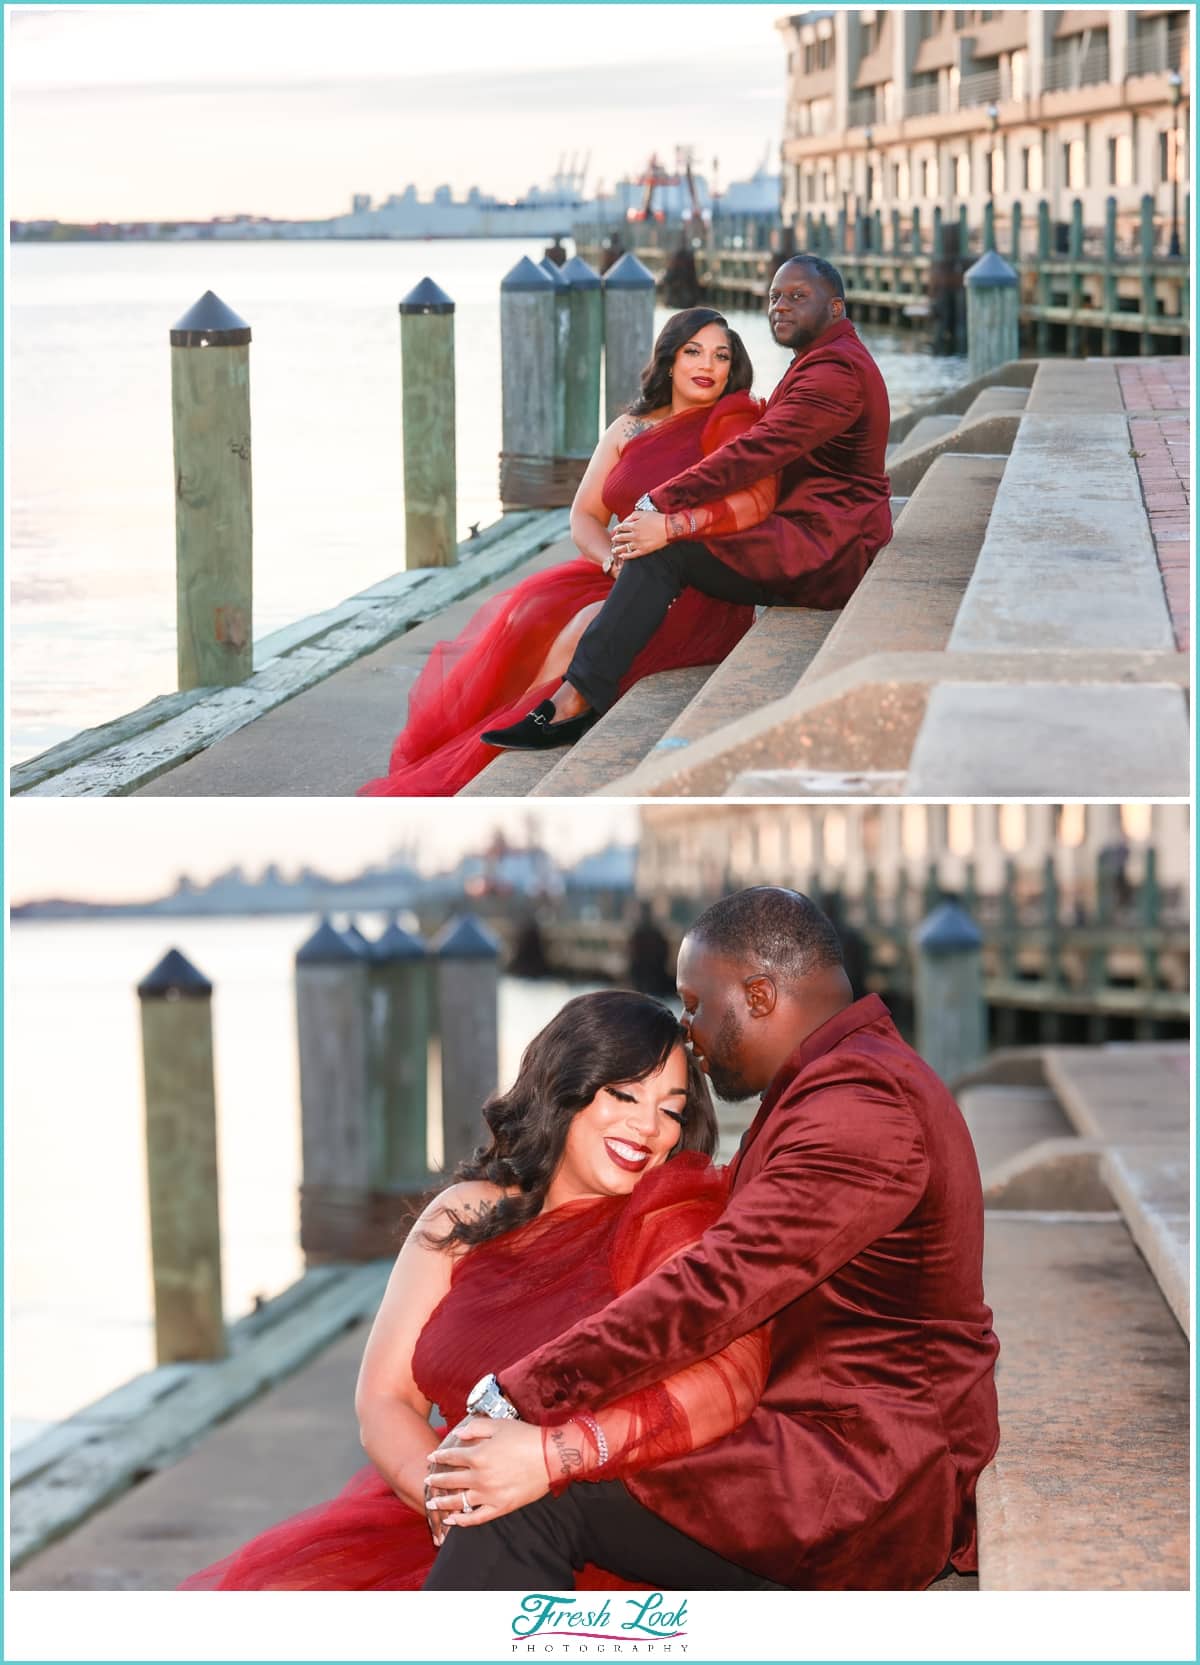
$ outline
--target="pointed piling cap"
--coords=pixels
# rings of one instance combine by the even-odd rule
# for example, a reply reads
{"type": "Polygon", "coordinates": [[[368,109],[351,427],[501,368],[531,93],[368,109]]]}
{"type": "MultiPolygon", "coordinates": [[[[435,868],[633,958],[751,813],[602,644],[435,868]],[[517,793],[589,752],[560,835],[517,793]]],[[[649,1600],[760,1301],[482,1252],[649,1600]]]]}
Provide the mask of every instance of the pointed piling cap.
{"type": "Polygon", "coordinates": [[[478,959],[496,960],[499,956],[499,943],[474,916],[469,915],[450,920],[438,934],[433,943],[434,952],[442,959],[478,959]]]}
{"type": "Polygon", "coordinates": [[[501,293],[530,292],[541,292],[555,289],[556,281],[526,255],[511,269],[501,282],[501,293]]]}
{"type": "Polygon", "coordinates": [[[415,315],[452,315],[455,310],[455,302],[432,278],[425,277],[398,303],[400,316],[415,315]]]}
{"type": "Polygon", "coordinates": [[[982,936],[969,914],[954,900],[948,899],[937,905],[913,931],[913,942],[922,953],[935,956],[959,954],[979,950],[982,943],[982,936]]]}
{"type": "Polygon", "coordinates": [[[562,269],[547,257],[538,262],[539,269],[545,273],[557,287],[565,287],[567,282],[562,269]]]}
{"type": "Polygon", "coordinates": [[[988,251],[964,273],[963,281],[975,287],[1014,287],[1017,283],[1017,275],[1014,269],[995,249],[988,251]]]}
{"type": "Polygon", "coordinates": [[[371,946],[368,940],[353,921],[350,921],[342,933],[343,938],[359,957],[370,957],[371,951],[371,946]]]}
{"type": "Polygon", "coordinates": [[[627,252],[620,257],[604,276],[602,281],[604,288],[655,288],[655,280],[652,274],[637,258],[634,254],[627,252]]]}
{"type": "Polygon", "coordinates": [[[372,959],[378,963],[385,963],[423,959],[427,957],[426,947],[419,937],[405,930],[393,919],[385,931],[371,947],[372,959]]]}
{"type": "Polygon", "coordinates": [[[335,929],[327,918],[323,918],[317,930],[296,952],[296,965],[343,964],[355,962],[361,958],[361,954],[347,942],[344,936],[335,929]]]}
{"type": "Polygon", "coordinates": [[[561,280],[574,289],[580,290],[589,289],[598,289],[602,286],[600,276],[577,254],[564,264],[560,273],[561,280]]]}
{"type": "Polygon", "coordinates": [[[202,999],[211,996],[212,985],[187,959],[180,951],[171,948],[138,985],[137,992],[141,1000],[187,998],[202,999]]]}
{"type": "Polygon", "coordinates": [[[171,346],[194,347],[229,346],[249,344],[252,330],[241,317],[209,290],[177,321],[170,331],[171,346]]]}

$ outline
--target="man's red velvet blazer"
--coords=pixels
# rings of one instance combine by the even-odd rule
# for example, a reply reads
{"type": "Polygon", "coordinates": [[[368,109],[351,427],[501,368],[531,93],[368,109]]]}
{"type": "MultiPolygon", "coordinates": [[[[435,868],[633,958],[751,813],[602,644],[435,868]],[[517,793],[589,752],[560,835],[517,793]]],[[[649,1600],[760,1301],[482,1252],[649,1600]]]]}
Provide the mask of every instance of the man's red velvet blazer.
{"type": "Polygon", "coordinates": [[[889,482],[884,467],[891,412],[887,391],[875,362],[847,319],[830,326],[808,349],[797,355],[767,402],[763,416],[748,431],[651,493],[655,506],[666,514],[728,496],[772,474],[779,474],[779,493],[775,512],[753,528],[711,540],[711,552],[734,570],[770,586],[783,602],[820,608],[842,607],[861,580],[875,554],[892,536],[889,482]]]}
{"type": "Polygon", "coordinates": [[[949,1091],[898,1034],[883,1003],[874,994],[848,1007],[801,1043],[774,1079],[735,1161],[727,1211],[703,1236],[604,1309],[501,1373],[503,1386],[527,1420],[548,1424],[653,1383],[771,1320],[771,1367],[759,1407],[735,1433],[626,1482],[653,1512],[727,1557],[791,1588],[923,1588],[953,1562],[961,1572],[975,1568],[974,1485],[999,1440],[993,1373],[998,1347],[982,1286],[983,1209],[978,1167],[968,1130],[949,1091]]]}

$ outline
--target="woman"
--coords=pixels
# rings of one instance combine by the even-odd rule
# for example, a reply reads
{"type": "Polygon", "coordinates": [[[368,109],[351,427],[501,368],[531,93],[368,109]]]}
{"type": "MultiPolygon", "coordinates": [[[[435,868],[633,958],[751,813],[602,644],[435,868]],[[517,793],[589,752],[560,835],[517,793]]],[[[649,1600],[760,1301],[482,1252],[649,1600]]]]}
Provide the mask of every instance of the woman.
{"type": "MultiPolygon", "coordinates": [[[[437,1507],[447,1496],[426,1485],[430,1458],[444,1436],[428,1422],[435,1403],[451,1428],[461,1420],[474,1384],[601,1307],[707,1228],[724,1204],[724,1182],[709,1160],[717,1135],[707,1087],[670,1011],[648,997],[606,990],[572,999],[526,1049],[515,1085],[484,1108],[493,1140],[424,1211],[401,1251],[364,1353],[356,1399],[363,1444],[374,1466],[357,1475],[339,1497],[270,1530],[182,1586],[186,1589],[418,1589],[431,1572],[437,1540],[480,1501],[458,1494],[452,1511],[437,1507]]],[[[522,1427],[524,1449],[513,1458],[510,1494],[490,1517],[579,1480],[611,1479],[689,1451],[740,1425],[759,1399],[767,1368],[766,1334],[758,1331],[652,1389],[617,1401],[595,1417],[553,1428],[522,1427]]],[[[694,1545],[711,1563],[711,1587],[739,1587],[740,1570],[694,1545]]],[[[614,1587],[613,1574],[592,1571],[581,1587],[614,1587]]]]}
{"type": "MultiPolygon", "coordinates": [[[[608,529],[611,518],[625,519],[641,497],[743,432],[756,420],[762,407],[748,394],[754,373],[743,344],[718,311],[695,307],[674,317],[663,327],[642,377],[642,396],[606,430],[582,480],[571,509],[571,534],[581,558],[533,575],[481,608],[457,640],[436,647],[410,694],[408,723],[394,745],[388,774],[359,789],[366,796],[453,796],[497,755],[480,737],[519,719],[558,687],[580,637],[606,597],[623,559],[641,555],[680,537],[727,535],[763,520],[774,506],[777,485],[773,479],[668,523],[665,516],[643,515],[636,535],[624,532],[618,560],[608,529]]],[[[635,661],[621,689],[655,672],[721,661],[752,623],[752,608],[718,601],[689,588],[677,601],[656,636],[635,661]]]]}

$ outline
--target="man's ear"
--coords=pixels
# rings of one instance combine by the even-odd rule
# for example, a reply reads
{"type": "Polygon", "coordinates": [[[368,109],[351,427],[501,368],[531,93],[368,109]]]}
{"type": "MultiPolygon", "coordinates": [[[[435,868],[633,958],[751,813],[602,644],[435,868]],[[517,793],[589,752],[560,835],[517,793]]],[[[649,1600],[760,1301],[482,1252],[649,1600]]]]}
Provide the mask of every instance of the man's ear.
{"type": "Polygon", "coordinates": [[[760,974],[745,980],[744,987],[747,1006],[751,1018],[765,1018],[774,1011],[777,1001],[777,989],[773,979],[769,975],[760,974]]]}

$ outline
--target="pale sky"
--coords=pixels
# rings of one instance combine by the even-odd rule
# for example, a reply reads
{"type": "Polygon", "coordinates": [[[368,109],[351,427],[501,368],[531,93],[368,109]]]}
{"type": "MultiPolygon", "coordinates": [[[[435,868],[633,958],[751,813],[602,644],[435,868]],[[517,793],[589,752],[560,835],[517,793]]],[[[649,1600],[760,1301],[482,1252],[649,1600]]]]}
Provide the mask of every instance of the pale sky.
{"type": "Polygon", "coordinates": [[[516,845],[535,840],[568,862],[614,841],[633,843],[637,836],[637,807],[618,804],[492,804],[476,800],[431,801],[127,799],[57,801],[25,798],[10,804],[6,827],[10,903],[54,895],[108,901],[134,900],[163,894],[183,871],[201,883],[236,864],[253,876],[273,861],[288,875],[307,865],[335,878],[352,876],[366,865],[381,862],[399,847],[417,843],[417,864],[426,872],[447,869],[466,851],[479,848],[497,826],[516,845]]]}
{"type": "Polygon", "coordinates": [[[719,158],[721,183],[749,175],[765,156],[776,166],[784,106],[785,50],[774,24],[789,8],[757,4],[156,5],[5,8],[8,210],[11,217],[75,220],[202,217],[239,212],[318,218],[346,210],[355,190],[380,198],[413,182],[425,194],[440,182],[510,196],[548,179],[562,157],[590,158],[587,189],[640,171],[652,149],[671,165],[677,144],[694,145],[703,173],[719,158]]]}

